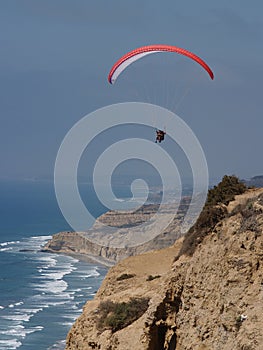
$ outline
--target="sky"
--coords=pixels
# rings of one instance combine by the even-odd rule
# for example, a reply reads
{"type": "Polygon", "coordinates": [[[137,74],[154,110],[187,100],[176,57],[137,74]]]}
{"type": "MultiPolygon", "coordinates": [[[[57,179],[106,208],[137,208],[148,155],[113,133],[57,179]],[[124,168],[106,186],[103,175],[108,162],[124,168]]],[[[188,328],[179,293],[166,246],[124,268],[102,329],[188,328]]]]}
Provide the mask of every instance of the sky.
{"type": "MultiPolygon", "coordinates": [[[[263,142],[262,133],[263,127],[262,106],[263,54],[263,2],[258,0],[251,2],[240,0],[222,1],[200,0],[134,1],[109,0],[55,0],[0,0],[0,44],[1,48],[0,63],[0,154],[1,168],[0,179],[13,179],[52,178],[57,152],[66,133],[84,116],[102,107],[121,102],[137,101],[155,103],[171,109],[184,120],[197,136],[206,156],[210,178],[220,178],[225,174],[234,174],[242,178],[263,174],[262,153],[263,142]],[[140,46],[156,43],[175,45],[190,50],[203,58],[214,71],[215,78],[212,82],[201,69],[187,59],[159,56],[147,58],[128,68],[119,78],[119,82],[112,86],[106,80],[112,64],[125,53],[140,46]],[[189,84],[190,92],[184,95],[189,84]]],[[[99,139],[100,150],[114,142],[116,134],[110,132],[99,139]]],[[[140,137],[154,138],[154,130],[148,128],[138,131],[140,137]]],[[[94,164],[95,151],[86,157],[86,164],[94,164]]],[[[126,137],[137,130],[133,128],[122,133],[126,137]]]]}

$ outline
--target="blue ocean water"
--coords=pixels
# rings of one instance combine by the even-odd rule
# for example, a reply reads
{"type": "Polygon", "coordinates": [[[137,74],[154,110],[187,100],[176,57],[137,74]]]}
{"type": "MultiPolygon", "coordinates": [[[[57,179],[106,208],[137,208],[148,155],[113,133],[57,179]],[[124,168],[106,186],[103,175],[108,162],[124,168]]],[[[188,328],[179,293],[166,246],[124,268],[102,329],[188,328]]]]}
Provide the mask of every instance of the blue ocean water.
{"type": "MultiPolygon", "coordinates": [[[[14,182],[1,181],[0,186],[0,211],[1,215],[0,240],[0,349],[25,349],[30,350],[63,349],[65,344],[65,338],[71,326],[77,317],[81,314],[82,308],[86,301],[93,298],[108,270],[102,266],[86,263],[70,257],[54,254],[42,253],[38,251],[52,235],[57,232],[70,229],[59,210],[56,200],[52,183],[32,181],[14,182]]],[[[93,215],[97,217],[106,209],[94,201],[93,206],[93,215]]]]}

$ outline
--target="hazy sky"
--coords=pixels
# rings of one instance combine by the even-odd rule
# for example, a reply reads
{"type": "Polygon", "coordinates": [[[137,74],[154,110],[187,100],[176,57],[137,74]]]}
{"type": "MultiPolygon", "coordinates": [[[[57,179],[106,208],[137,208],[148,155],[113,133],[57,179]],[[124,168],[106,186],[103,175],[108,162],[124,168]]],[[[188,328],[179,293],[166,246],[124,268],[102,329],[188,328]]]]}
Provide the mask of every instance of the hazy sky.
{"type": "MultiPolygon", "coordinates": [[[[202,1],[176,0],[161,1],[87,0],[0,0],[0,116],[1,120],[0,139],[1,178],[28,178],[52,176],[56,155],[60,144],[67,131],[82,117],[99,108],[113,103],[136,100],[162,104],[168,107],[174,105],[173,96],[180,81],[182,87],[190,81],[191,89],[185,98],[177,97],[179,101],[176,112],[192,129],[198,138],[206,155],[210,176],[219,178],[226,173],[248,178],[255,175],[263,174],[262,154],[263,140],[262,96],[263,66],[263,2],[259,0],[251,2],[240,0],[202,1]],[[107,75],[113,63],[126,52],[140,46],[157,43],[175,45],[191,50],[206,60],[216,74],[213,82],[200,70],[200,78],[191,80],[192,75],[196,76],[197,67],[187,59],[173,62],[171,58],[152,58],[131,67],[119,79],[121,83],[111,86],[107,81],[107,75]],[[168,78],[167,91],[156,83],[161,75],[168,78]]],[[[109,142],[111,135],[105,138],[105,144],[109,142]]],[[[150,136],[148,128],[144,135],[150,136]]]]}

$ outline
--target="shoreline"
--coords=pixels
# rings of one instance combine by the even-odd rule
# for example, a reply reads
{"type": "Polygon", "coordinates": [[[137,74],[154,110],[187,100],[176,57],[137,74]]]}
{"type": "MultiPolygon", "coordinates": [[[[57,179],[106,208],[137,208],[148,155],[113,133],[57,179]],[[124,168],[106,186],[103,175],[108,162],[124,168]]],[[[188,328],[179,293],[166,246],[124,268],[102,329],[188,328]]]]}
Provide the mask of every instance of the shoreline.
{"type": "Polygon", "coordinates": [[[116,264],[116,262],[111,261],[107,260],[104,258],[84,253],[83,254],[79,253],[76,253],[68,251],[56,251],[45,249],[41,249],[40,252],[45,253],[53,254],[57,254],[62,255],[69,256],[83,262],[91,263],[92,264],[97,264],[101,266],[106,268],[110,268],[116,264]]]}
{"type": "MultiPolygon", "coordinates": [[[[173,245],[175,241],[181,237],[180,225],[183,219],[186,209],[184,204],[165,229],[161,230],[157,227],[152,232],[152,237],[144,242],[133,246],[124,245],[117,248],[121,242],[122,245],[124,239],[128,239],[130,234],[129,227],[135,227],[136,233],[141,235],[140,227],[140,223],[149,221],[156,212],[156,205],[146,205],[136,212],[128,212],[120,213],[113,211],[109,211],[99,217],[94,224],[89,230],[84,232],[62,231],[52,235],[52,237],[44,246],[41,250],[43,252],[62,254],[74,257],[80,260],[95,264],[99,264],[108,268],[113,266],[119,261],[130,256],[141,254],[145,252],[164,248],[173,245]],[[114,232],[110,237],[104,229],[103,225],[115,227],[114,232]],[[99,243],[93,239],[98,236],[101,242],[99,243]]],[[[162,216],[164,221],[173,208],[168,205],[167,210],[162,216]]],[[[188,198],[184,199],[187,203],[188,198]]]]}

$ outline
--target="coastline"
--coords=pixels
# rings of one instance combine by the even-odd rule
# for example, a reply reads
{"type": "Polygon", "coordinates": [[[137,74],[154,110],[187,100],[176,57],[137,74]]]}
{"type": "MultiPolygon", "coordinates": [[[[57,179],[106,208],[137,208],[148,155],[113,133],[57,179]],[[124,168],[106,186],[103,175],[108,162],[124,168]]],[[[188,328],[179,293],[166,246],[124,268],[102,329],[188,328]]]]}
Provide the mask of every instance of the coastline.
{"type": "Polygon", "coordinates": [[[45,253],[53,254],[57,254],[67,256],[69,256],[83,262],[91,263],[92,264],[97,264],[103,267],[108,268],[109,268],[115,265],[115,262],[112,262],[102,257],[96,256],[90,254],[82,253],[77,253],[69,251],[55,251],[47,249],[41,249],[40,252],[45,253]]]}
{"type": "MultiPolygon", "coordinates": [[[[121,212],[109,211],[99,217],[94,224],[89,230],[81,232],[76,232],[64,231],[54,234],[41,250],[42,252],[46,252],[69,255],[75,257],[80,260],[102,265],[107,267],[111,267],[125,258],[143,253],[168,247],[174,244],[182,235],[180,227],[188,207],[189,199],[187,196],[183,204],[174,217],[172,221],[163,231],[156,227],[152,234],[152,238],[146,241],[137,245],[126,246],[122,246],[121,243],[126,236],[129,235],[129,227],[135,228],[137,234],[141,231],[140,223],[149,221],[158,209],[158,205],[146,205],[134,212],[121,212]],[[107,225],[115,228],[114,233],[110,234],[104,229],[107,225]]],[[[168,220],[169,216],[173,211],[173,207],[167,204],[167,210],[162,216],[162,220],[168,220]]]]}

